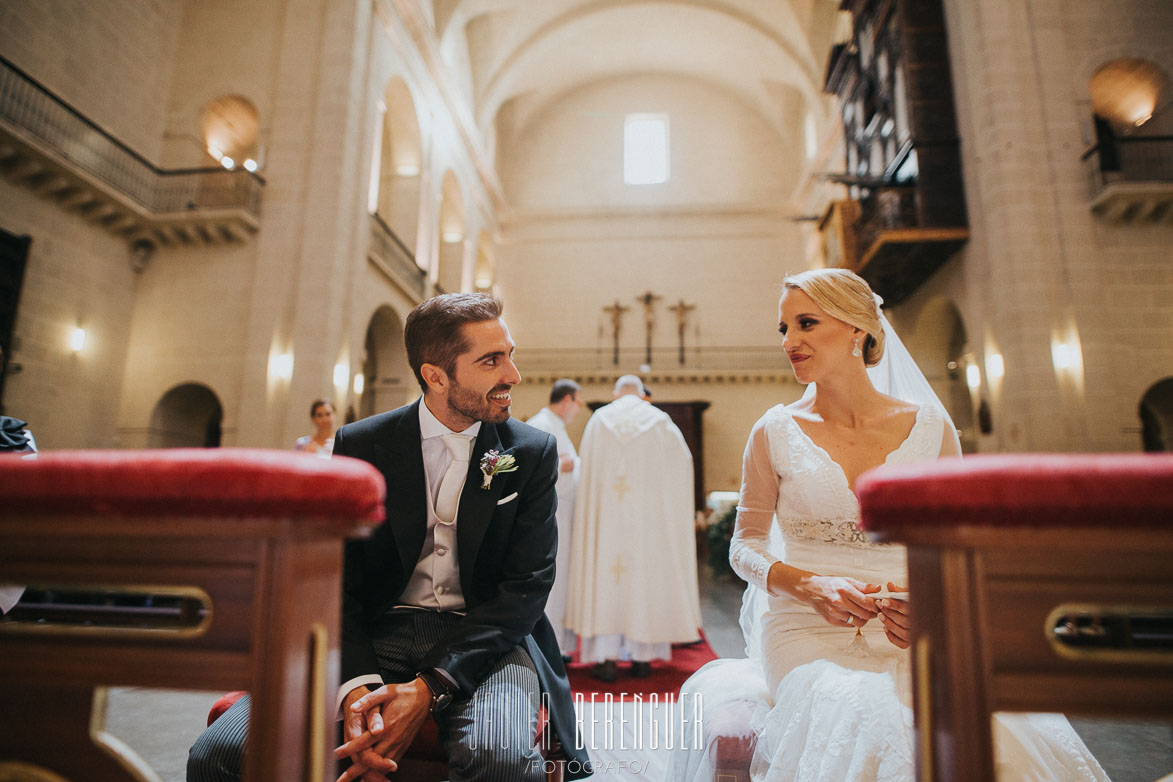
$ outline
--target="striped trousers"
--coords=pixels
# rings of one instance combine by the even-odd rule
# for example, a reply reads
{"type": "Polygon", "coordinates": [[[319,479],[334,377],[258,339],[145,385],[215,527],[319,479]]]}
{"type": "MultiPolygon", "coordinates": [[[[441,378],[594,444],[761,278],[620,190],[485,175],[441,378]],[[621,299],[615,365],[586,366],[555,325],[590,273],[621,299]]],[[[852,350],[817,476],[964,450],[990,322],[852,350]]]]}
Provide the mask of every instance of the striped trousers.
{"type": "MultiPolygon", "coordinates": [[[[450,782],[541,782],[544,778],[540,753],[535,742],[539,705],[539,684],[533,663],[525,649],[516,647],[501,657],[471,697],[458,698],[437,718],[440,739],[449,761],[450,782]]],[[[412,680],[424,655],[462,618],[457,614],[398,609],[381,619],[373,634],[373,643],[384,681],[392,683],[412,680]]],[[[187,782],[238,782],[242,779],[244,748],[249,728],[249,698],[245,696],[227,711],[202,734],[188,753],[187,782]]]]}

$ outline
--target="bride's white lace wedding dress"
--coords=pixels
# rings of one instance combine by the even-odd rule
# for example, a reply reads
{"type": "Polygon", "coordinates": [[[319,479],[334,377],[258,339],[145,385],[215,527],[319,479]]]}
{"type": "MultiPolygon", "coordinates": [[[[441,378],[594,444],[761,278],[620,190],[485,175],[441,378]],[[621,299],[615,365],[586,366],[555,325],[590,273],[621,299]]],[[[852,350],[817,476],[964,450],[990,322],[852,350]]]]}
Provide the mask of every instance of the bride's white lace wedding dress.
{"type": "MultiPolygon", "coordinates": [[[[738,529],[731,546],[731,563],[749,584],[742,614],[749,659],[714,661],[697,672],[682,688],[683,702],[689,704],[692,693],[702,693],[703,721],[717,720],[731,708],[750,715],[758,739],[751,771],[754,782],[849,782],[912,781],[914,774],[908,652],[889,643],[877,618],[858,631],[830,625],[809,606],[787,596],[765,598],[765,580],[771,565],[780,559],[793,566],[821,574],[853,577],[869,584],[907,583],[904,547],[869,543],[858,528],[859,508],[843,469],[807,436],[787,409],[780,405],[767,412],[755,426],[746,451],[738,529]]],[[[998,773],[1000,780],[1107,780],[1107,776],[1063,716],[1056,715],[998,714],[994,725],[998,773]]],[[[887,464],[937,458],[954,438],[942,414],[932,406],[921,405],[909,435],[886,459],[887,464]]],[[[711,746],[675,754],[672,782],[712,782],[711,746]]]]}

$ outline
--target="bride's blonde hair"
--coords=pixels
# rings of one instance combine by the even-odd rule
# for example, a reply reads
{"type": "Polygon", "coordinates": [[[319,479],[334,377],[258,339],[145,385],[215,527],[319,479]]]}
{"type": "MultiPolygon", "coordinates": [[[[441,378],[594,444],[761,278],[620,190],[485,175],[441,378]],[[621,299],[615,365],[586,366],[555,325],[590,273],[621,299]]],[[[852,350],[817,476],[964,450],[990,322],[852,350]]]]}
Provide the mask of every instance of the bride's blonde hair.
{"type": "Polygon", "coordinates": [[[801,290],[828,314],[866,332],[866,336],[861,345],[865,366],[875,366],[880,360],[884,351],[884,335],[874,294],[867,282],[851,271],[839,268],[826,268],[806,271],[786,277],[783,282],[783,288],[801,290]]]}

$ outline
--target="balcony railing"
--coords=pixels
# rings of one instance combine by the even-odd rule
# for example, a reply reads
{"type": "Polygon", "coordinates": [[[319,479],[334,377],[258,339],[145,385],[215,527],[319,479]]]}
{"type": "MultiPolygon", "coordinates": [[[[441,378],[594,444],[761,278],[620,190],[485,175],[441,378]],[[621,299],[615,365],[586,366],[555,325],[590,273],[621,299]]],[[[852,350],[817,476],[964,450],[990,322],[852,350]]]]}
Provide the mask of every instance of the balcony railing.
{"type": "Polygon", "coordinates": [[[719,347],[686,347],[683,352],[677,347],[652,348],[650,362],[645,348],[620,348],[617,358],[612,347],[564,349],[558,348],[518,348],[514,359],[522,373],[531,372],[572,374],[591,372],[639,372],[644,365],[648,365],[652,372],[706,371],[719,372],[789,373],[790,366],[781,347],[757,347],[753,346],[719,347]]]}
{"type": "Polygon", "coordinates": [[[1173,136],[1151,136],[1147,137],[1121,137],[1110,140],[1102,140],[1084,153],[1081,160],[1092,161],[1091,170],[1093,186],[1097,192],[1113,182],[1173,182],[1173,136]]]}
{"type": "Polygon", "coordinates": [[[1091,189],[1092,211],[1109,219],[1125,222],[1156,221],[1173,219],[1173,136],[1114,137],[1104,134],[1097,143],[1080,157],[1088,165],[1091,189]]]}
{"type": "Polygon", "coordinates": [[[148,215],[163,215],[194,210],[243,210],[254,218],[259,215],[263,178],[244,170],[229,170],[218,167],[187,169],[161,169],[76,110],[6,59],[0,56],[0,129],[6,129],[14,138],[34,146],[41,152],[136,204],[148,215]]]}
{"type": "Polygon", "coordinates": [[[402,240],[386,222],[377,213],[370,216],[370,252],[385,271],[396,279],[412,294],[418,296],[421,301],[428,296],[428,286],[427,273],[417,265],[414,255],[402,240]]]}

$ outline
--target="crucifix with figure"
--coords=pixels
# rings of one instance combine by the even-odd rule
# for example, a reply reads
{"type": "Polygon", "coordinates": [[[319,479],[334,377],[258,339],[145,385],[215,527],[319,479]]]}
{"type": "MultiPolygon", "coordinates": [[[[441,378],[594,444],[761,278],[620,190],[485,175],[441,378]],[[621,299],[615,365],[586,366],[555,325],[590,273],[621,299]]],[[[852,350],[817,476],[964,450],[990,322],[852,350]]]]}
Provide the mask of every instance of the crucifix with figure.
{"type": "Polygon", "coordinates": [[[678,343],[679,347],[679,362],[682,367],[685,363],[685,334],[688,317],[688,313],[695,309],[696,305],[686,304],[682,299],[676,304],[668,309],[676,314],[677,318],[678,343]]]}
{"type": "Polygon", "coordinates": [[[645,363],[650,366],[652,362],[652,339],[655,321],[654,308],[654,303],[663,297],[656,295],[649,290],[640,296],[636,297],[636,301],[643,303],[645,314],[646,344],[646,354],[645,363]]]}
{"type": "Polygon", "coordinates": [[[613,365],[619,365],[619,341],[622,315],[630,308],[619,304],[618,299],[612,305],[602,308],[603,312],[607,313],[611,316],[613,347],[613,365]]]}

